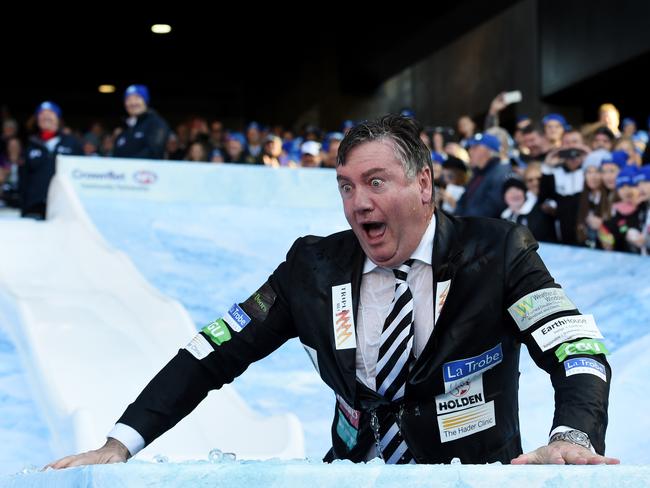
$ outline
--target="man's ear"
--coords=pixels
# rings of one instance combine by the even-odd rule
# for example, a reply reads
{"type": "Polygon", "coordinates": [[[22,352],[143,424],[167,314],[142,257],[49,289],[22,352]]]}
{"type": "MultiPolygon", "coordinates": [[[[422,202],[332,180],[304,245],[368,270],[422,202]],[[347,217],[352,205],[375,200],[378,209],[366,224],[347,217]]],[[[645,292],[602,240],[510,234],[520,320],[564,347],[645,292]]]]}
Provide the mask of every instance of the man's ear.
{"type": "Polygon", "coordinates": [[[433,199],[433,178],[431,168],[427,166],[418,173],[417,178],[421,195],[421,199],[422,203],[427,204],[431,203],[433,199]]]}

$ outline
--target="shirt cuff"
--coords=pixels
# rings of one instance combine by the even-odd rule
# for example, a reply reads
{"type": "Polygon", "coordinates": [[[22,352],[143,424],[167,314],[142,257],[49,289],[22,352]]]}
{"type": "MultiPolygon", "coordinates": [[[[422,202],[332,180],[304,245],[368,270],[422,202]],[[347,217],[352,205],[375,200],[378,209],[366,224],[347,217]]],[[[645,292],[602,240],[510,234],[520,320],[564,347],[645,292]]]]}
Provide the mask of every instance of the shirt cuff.
{"type": "MultiPolygon", "coordinates": [[[[549,437],[549,441],[552,436],[557,433],[562,433],[571,430],[579,430],[572,427],[564,426],[558,426],[550,432],[549,437]]],[[[593,446],[594,445],[590,445],[590,450],[591,450],[593,454],[597,454],[593,446]]]]}
{"type": "Polygon", "coordinates": [[[143,449],[145,445],[145,441],[141,435],[133,428],[125,424],[117,423],[107,435],[107,436],[115,439],[122,443],[128,450],[132,457],[136,455],[139,451],[143,449]]]}

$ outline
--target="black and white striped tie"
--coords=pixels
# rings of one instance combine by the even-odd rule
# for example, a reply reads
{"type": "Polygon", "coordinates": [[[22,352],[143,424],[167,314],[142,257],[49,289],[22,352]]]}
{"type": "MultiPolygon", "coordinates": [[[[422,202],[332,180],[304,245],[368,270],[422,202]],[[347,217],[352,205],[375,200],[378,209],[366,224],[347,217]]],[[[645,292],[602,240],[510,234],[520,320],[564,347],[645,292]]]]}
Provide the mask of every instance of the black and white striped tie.
{"type": "MultiPolygon", "coordinates": [[[[413,297],[406,280],[413,263],[412,258],[393,270],[396,280],[395,293],[382,331],[376,373],[376,391],[391,402],[400,400],[404,395],[405,386],[410,365],[412,361],[413,331],[413,297]]],[[[379,428],[379,447],[383,458],[387,464],[400,464],[414,462],[406,444],[402,437],[394,413],[385,417],[379,428]]]]}

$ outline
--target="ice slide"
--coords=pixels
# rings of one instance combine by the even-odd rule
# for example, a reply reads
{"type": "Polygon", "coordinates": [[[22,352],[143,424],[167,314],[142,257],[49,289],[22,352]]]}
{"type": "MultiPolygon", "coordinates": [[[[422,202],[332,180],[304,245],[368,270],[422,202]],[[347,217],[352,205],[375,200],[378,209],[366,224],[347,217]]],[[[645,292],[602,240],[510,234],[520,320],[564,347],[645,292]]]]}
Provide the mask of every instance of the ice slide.
{"type": "MultiPolygon", "coordinates": [[[[47,222],[9,220],[1,222],[0,257],[0,319],[16,345],[37,403],[50,430],[53,454],[57,456],[94,448],[102,444],[113,423],[151,377],[195,334],[196,328],[185,309],[176,301],[165,296],[147,282],[125,254],[112,248],[96,230],[80,203],[68,174],[60,171],[51,186],[47,222]]],[[[299,421],[291,414],[264,418],[252,411],[236,392],[227,385],[219,391],[212,392],[194,413],[139,454],[144,460],[162,452],[171,459],[205,459],[212,448],[235,452],[239,458],[291,458],[304,456],[303,434],[299,421]]],[[[145,180],[152,175],[141,172],[140,179],[145,180]]]]}

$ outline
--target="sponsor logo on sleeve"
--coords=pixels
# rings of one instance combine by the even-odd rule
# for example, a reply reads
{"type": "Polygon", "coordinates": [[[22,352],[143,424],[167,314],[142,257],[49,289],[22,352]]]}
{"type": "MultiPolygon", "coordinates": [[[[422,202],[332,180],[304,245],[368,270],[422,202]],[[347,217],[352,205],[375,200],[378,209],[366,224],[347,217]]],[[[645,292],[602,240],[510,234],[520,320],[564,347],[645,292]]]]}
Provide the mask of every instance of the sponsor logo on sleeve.
{"type": "Polygon", "coordinates": [[[271,308],[275,301],[277,295],[271,286],[268,281],[252,295],[242,304],[242,308],[247,312],[249,316],[261,322],[265,320],[271,308]]]}
{"type": "Polygon", "coordinates": [[[598,328],[592,315],[577,315],[573,316],[565,316],[545,323],[531,334],[542,351],[546,351],[561,343],[580,338],[603,338],[598,328]]]}
{"type": "Polygon", "coordinates": [[[606,375],[606,369],[602,364],[595,360],[588,358],[574,358],[565,361],[564,366],[567,377],[577,374],[592,374],[607,382],[606,375]]]}
{"type": "Polygon", "coordinates": [[[557,288],[548,288],[529,293],[507,309],[521,331],[524,331],[533,325],[538,321],[558,312],[577,309],[577,308],[566,295],[563,289],[557,288]]]}
{"type": "Polygon", "coordinates": [[[501,362],[503,358],[502,347],[501,343],[487,351],[474,357],[448,362],[443,365],[443,379],[445,386],[445,393],[448,393],[460,386],[466,381],[484,373],[501,362]]]}
{"type": "Polygon", "coordinates": [[[449,392],[435,397],[437,415],[444,414],[453,412],[477,405],[484,404],[483,380],[482,376],[465,381],[449,392]]]}
{"type": "Polygon", "coordinates": [[[210,343],[206,340],[204,336],[199,333],[195,335],[191,341],[187,345],[185,349],[189,351],[196,359],[201,360],[208,356],[214,350],[210,343]]]}
{"type": "Polygon", "coordinates": [[[496,426],[496,422],[494,408],[494,400],[485,404],[476,406],[452,413],[438,416],[437,418],[441,441],[443,443],[459,439],[488,429],[496,426]]]}
{"type": "Polygon", "coordinates": [[[610,353],[602,342],[591,339],[585,339],[572,343],[562,343],[555,352],[555,354],[560,362],[572,355],[585,354],[593,355],[600,354],[608,355],[610,353]]]}
{"type": "Polygon", "coordinates": [[[202,330],[215,344],[219,346],[231,339],[231,335],[229,330],[225,322],[220,318],[204,327],[202,330]]]}
{"type": "Polygon", "coordinates": [[[356,348],[356,339],[352,306],[351,283],[332,287],[332,319],[336,349],[340,350],[356,348]]]}
{"type": "Polygon", "coordinates": [[[231,307],[228,312],[223,318],[226,323],[236,332],[239,332],[250,323],[251,319],[246,313],[239,305],[235,303],[231,307]]]}
{"type": "Polygon", "coordinates": [[[450,289],[451,279],[443,282],[438,282],[436,288],[437,291],[435,309],[435,322],[437,322],[445,303],[450,289]]]}

